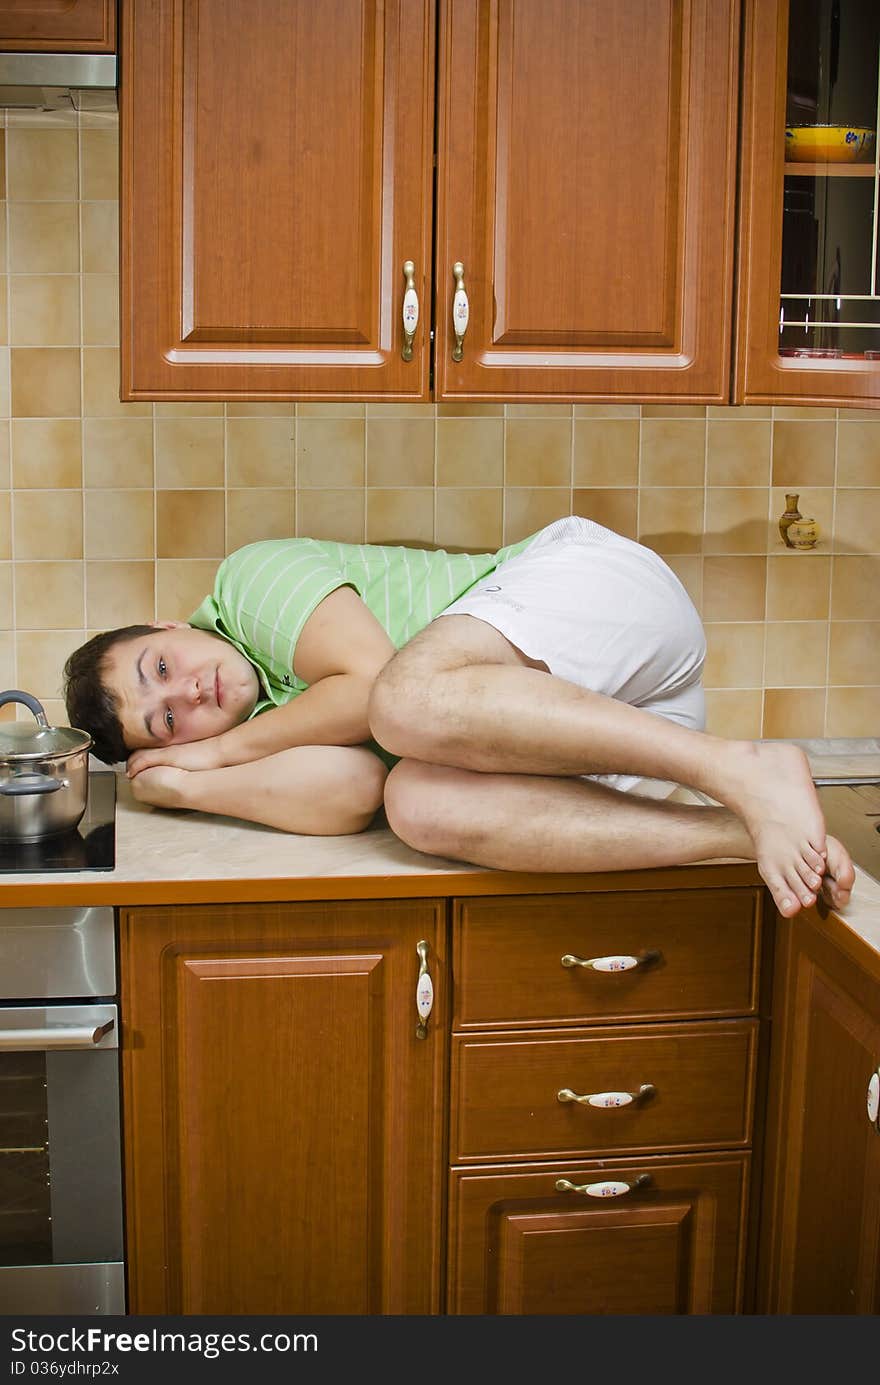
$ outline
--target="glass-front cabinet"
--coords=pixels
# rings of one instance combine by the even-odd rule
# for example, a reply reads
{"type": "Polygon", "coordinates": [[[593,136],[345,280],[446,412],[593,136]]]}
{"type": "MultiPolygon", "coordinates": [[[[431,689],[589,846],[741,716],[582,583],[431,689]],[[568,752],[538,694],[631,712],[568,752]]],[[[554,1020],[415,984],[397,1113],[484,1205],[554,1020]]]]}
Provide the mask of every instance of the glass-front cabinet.
{"type": "Polygon", "coordinates": [[[744,33],[743,150],[739,247],[740,279],[734,398],[739,403],[777,402],[880,406],[880,256],[878,252],[878,103],[880,99],[880,2],[876,0],[746,0],[744,33]]]}

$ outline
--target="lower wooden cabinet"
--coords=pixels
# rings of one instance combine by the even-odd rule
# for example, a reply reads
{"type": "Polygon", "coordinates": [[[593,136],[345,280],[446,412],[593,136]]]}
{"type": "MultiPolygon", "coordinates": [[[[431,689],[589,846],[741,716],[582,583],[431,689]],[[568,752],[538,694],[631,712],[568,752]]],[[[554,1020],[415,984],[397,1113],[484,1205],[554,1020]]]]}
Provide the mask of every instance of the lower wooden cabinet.
{"type": "Polygon", "coordinates": [[[642,1159],[637,1163],[620,1160],[452,1170],[451,1178],[448,1312],[460,1314],[732,1314],[742,1309],[749,1155],[729,1153],[703,1156],[642,1159]],[[636,1186],[621,1194],[626,1182],[636,1186]]]}
{"type": "Polygon", "coordinates": [[[121,911],[123,1050],[129,1309],[134,1314],[422,1314],[440,1307],[446,1037],[444,969],[445,901],[384,901],[365,903],[139,908],[121,911]],[[421,942],[436,994],[425,1038],[417,1038],[416,992],[421,942]]]}

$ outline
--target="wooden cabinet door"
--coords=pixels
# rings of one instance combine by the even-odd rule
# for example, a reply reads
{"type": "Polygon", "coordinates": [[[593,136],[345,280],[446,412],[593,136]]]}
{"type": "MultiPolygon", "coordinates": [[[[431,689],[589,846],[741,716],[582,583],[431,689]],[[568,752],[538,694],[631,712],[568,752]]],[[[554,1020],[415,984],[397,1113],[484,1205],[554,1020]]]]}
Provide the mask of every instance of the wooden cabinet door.
{"type": "Polygon", "coordinates": [[[0,0],[0,51],[44,51],[113,53],[115,49],[116,35],[116,0],[0,0]]]}
{"type": "Polygon", "coordinates": [[[452,1171],[448,1311],[457,1314],[729,1314],[741,1310],[744,1254],[744,1212],[749,1162],[748,1154],[719,1153],[704,1156],[646,1159],[637,1164],[608,1159],[591,1165],[547,1164],[509,1170],[496,1167],[452,1171]],[[579,1187],[634,1181],[647,1176],[648,1182],[621,1196],[596,1196],[557,1187],[561,1180],[579,1187]]]}
{"type": "Polygon", "coordinates": [[[143,908],[122,911],[121,936],[126,1201],[130,1310],[137,1314],[432,1313],[439,1309],[442,1187],[445,1167],[442,1111],[446,1065],[443,902],[427,900],[410,902],[143,908]],[[436,1000],[424,1040],[417,1037],[416,985],[421,941],[426,940],[436,1000]]]}
{"type": "Polygon", "coordinates": [[[846,926],[819,920],[813,912],[799,914],[796,920],[779,920],[778,931],[763,1222],[761,1239],[758,1312],[802,1314],[875,1314],[880,1312],[880,1129],[868,1119],[866,1096],[870,1078],[880,1063],[880,957],[864,944],[864,955],[856,960],[846,926]]]}
{"type": "Polygon", "coordinates": [[[739,24],[737,0],[441,0],[439,33],[436,378],[437,398],[670,399],[727,402],[729,385],[739,24]],[[470,312],[461,361],[453,360],[453,264],[462,262],[470,312]]]}
{"type": "Polygon", "coordinates": [[[122,0],[121,169],[121,399],[331,399],[341,397],[427,399],[428,385],[434,46],[434,0],[210,0],[122,0]],[[403,360],[404,263],[411,260],[421,308],[410,361],[403,360]]]}

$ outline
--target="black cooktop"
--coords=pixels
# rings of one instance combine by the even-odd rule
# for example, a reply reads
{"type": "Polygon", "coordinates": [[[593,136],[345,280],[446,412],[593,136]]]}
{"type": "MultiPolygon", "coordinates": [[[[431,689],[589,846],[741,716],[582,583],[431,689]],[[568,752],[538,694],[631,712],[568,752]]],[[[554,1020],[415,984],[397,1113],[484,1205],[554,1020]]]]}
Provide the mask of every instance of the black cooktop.
{"type": "Polygon", "coordinates": [[[113,771],[93,771],[89,771],[89,788],[86,812],[77,828],[33,842],[0,842],[0,873],[32,872],[37,873],[91,870],[112,870],[115,865],[115,824],[116,778],[113,771]]]}

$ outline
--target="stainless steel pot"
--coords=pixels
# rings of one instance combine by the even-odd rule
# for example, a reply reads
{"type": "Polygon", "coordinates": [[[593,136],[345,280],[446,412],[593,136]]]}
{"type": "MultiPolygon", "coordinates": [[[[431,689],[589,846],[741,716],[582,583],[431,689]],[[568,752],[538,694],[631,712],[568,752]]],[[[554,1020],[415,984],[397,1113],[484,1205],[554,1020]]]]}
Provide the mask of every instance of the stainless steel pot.
{"type": "Polygon", "coordinates": [[[50,728],[43,707],[35,697],[19,689],[0,693],[0,706],[13,701],[24,703],[36,717],[36,729],[28,723],[0,723],[0,840],[23,842],[34,841],[74,829],[84,814],[88,798],[88,752],[93,739],[84,731],[69,727],[50,728]]]}

